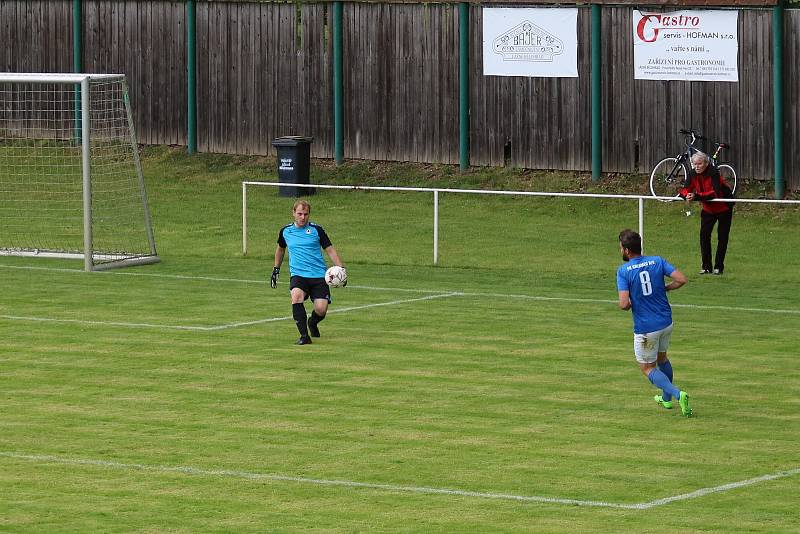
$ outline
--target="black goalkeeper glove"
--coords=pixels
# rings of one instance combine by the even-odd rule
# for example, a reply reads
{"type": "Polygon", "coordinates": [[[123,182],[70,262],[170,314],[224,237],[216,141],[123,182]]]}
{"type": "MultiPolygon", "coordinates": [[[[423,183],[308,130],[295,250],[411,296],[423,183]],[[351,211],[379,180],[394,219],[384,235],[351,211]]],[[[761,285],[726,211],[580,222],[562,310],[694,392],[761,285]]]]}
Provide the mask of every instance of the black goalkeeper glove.
{"type": "Polygon", "coordinates": [[[278,276],[280,272],[280,267],[274,267],[270,278],[270,284],[271,288],[275,289],[277,287],[278,277],[278,276]]]}

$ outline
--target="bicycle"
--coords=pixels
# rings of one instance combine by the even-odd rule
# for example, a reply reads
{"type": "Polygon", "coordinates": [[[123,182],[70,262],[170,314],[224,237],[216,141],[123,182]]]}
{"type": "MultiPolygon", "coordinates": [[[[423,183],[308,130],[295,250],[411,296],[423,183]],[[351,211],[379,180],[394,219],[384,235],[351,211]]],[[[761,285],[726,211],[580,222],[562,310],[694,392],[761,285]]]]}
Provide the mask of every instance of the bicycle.
{"type": "MultiPolygon", "coordinates": [[[[652,195],[665,201],[671,201],[677,199],[679,190],[685,186],[689,170],[689,165],[693,154],[699,151],[694,145],[695,141],[707,139],[693,130],[681,129],[680,133],[685,136],[684,140],[686,148],[682,153],[675,157],[667,157],[658,162],[651,172],[649,184],[652,195]]],[[[731,147],[726,143],[715,143],[715,151],[710,157],[710,161],[719,171],[721,178],[731,187],[731,194],[735,193],[737,182],[736,172],[731,165],[718,162],[721,151],[731,147]]]]}

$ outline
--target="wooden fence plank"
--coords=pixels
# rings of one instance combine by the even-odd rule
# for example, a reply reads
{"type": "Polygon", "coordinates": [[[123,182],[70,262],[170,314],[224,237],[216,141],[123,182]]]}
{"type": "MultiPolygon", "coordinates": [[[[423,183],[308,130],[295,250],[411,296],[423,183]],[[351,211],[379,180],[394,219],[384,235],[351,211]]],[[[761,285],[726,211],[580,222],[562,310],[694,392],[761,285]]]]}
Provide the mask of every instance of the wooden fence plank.
{"type": "MultiPolygon", "coordinates": [[[[212,1],[198,3],[198,139],[200,151],[272,154],[271,139],[282,134],[314,135],[313,155],[330,158],[333,151],[332,69],[332,8],[329,2],[291,4],[212,1]]],[[[458,162],[458,8],[457,4],[350,2],[344,4],[344,143],[345,157],[452,163],[458,162]]],[[[733,146],[729,156],[744,177],[771,179],[773,171],[772,12],[768,9],[739,9],[739,83],[632,80],[631,5],[602,7],[602,104],[603,170],[611,172],[646,172],[661,157],[682,150],[679,128],[693,127],[733,146]]],[[[472,164],[586,170],[591,166],[590,49],[591,27],[588,7],[578,7],[578,79],[559,79],[483,76],[481,3],[470,6],[470,156],[472,164]]],[[[127,73],[136,126],[141,142],[178,144],[186,142],[185,5],[178,1],[91,0],[84,2],[84,66],[87,71],[127,73]]],[[[10,71],[72,71],[72,0],[0,1],[0,69],[10,71]]],[[[800,142],[800,68],[800,10],[785,11],[785,175],[789,188],[800,188],[800,153],[791,149],[800,142]]]]}

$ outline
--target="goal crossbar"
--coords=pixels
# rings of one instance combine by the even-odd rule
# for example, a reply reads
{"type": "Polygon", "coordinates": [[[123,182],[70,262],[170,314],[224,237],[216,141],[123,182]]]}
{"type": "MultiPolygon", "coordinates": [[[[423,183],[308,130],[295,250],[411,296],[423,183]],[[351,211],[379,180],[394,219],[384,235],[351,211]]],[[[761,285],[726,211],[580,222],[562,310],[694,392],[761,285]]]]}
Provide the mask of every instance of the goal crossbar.
{"type": "Polygon", "coordinates": [[[61,83],[65,84],[74,83],[81,83],[85,80],[94,81],[116,81],[125,79],[125,75],[121,74],[100,74],[78,73],[12,73],[0,72],[0,82],[15,82],[19,83],[34,82],[40,82],[61,83]]]}

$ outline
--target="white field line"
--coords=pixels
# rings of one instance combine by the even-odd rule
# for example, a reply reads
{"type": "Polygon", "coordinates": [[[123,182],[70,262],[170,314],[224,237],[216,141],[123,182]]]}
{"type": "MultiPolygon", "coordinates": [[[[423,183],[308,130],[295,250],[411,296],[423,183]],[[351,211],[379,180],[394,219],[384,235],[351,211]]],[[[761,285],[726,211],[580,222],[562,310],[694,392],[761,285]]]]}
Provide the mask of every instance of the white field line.
{"type": "MultiPolygon", "coordinates": [[[[552,297],[531,295],[478,292],[453,292],[446,295],[457,295],[461,296],[518,299],[528,300],[586,303],[617,304],[617,300],[607,299],[597,299],[570,297],[552,297]]],[[[167,274],[118,271],[100,271],[92,274],[97,275],[133,276],[205,281],[253,284],[267,284],[266,280],[255,280],[167,274]]],[[[671,303],[673,308],[682,308],[704,310],[716,310],[742,312],[800,315],[800,310],[794,309],[781,309],[689,304],[671,303]]],[[[354,285],[348,285],[348,289],[355,289],[380,291],[443,294],[443,290],[398,288],[354,285]]],[[[29,266],[14,266],[0,265],[1,268],[24,270],[38,270],[53,271],[84,274],[83,270],[29,266]]],[[[187,327],[191,329],[205,329],[218,327],[187,327]]],[[[283,320],[283,318],[277,318],[272,320],[283,320]]]]}
{"type": "MultiPolygon", "coordinates": [[[[606,303],[617,304],[617,300],[607,299],[595,299],[563,297],[554,297],[523,295],[487,293],[479,293],[461,292],[460,295],[464,296],[487,297],[522,299],[542,301],[558,301],[584,303],[606,303]]],[[[781,314],[800,315],[800,310],[741,307],[713,305],[702,305],[690,304],[670,303],[671,307],[676,308],[681,308],[705,310],[716,310],[781,314]]]]}
{"type": "Polygon", "coordinates": [[[674,502],[699,498],[712,493],[718,493],[773,480],[792,476],[800,473],[800,468],[775,473],[719,486],[704,488],[693,492],[660,499],[648,502],[628,504],[589,500],[520,495],[415,486],[408,486],[362,482],[346,480],[327,479],[227,470],[205,469],[188,466],[174,466],[150,465],[99,460],[62,457],[58,456],[25,454],[12,452],[0,451],[0,457],[43,463],[55,463],[64,465],[89,466],[111,469],[132,470],[160,473],[175,473],[199,476],[235,478],[260,481],[290,482],[313,485],[371,489],[383,491],[423,494],[432,494],[525,502],[622,509],[645,510],[674,502]]]}
{"type": "MultiPolygon", "coordinates": [[[[94,276],[103,275],[144,277],[162,278],[184,280],[191,280],[248,284],[267,285],[268,281],[266,278],[262,280],[244,279],[216,277],[181,275],[158,273],[151,273],[124,271],[118,271],[107,270],[90,273],[94,276]]],[[[430,290],[426,289],[390,288],[384,287],[362,286],[349,284],[348,289],[363,289],[381,291],[425,293],[442,293],[442,289],[430,290]]],[[[78,269],[58,268],[35,266],[22,266],[0,265],[0,269],[29,270],[34,270],[81,274],[85,274],[85,271],[78,269]]]]}
{"type": "MultiPolygon", "coordinates": [[[[359,310],[385,306],[397,305],[406,303],[415,302],[461,295],[457,292],[448,293],[409,299],[397,300],[386,302],[332,309],[328,311],[328,314],[338,313],[342,313],[359,310]]],[[[228,329],[265,323],[283,320],[292,319],[292,317],[288,316],[287,317],[271,318],[245,322],[234,323],[211,327],[205,327],[205,330],[211,331],[228,329]]]]}
{"type": "MultiPolygon", "coordinates": [[[[0,319],[23,321],[80,324],[87,325],[116,326],[134,328],[149,328],[194,331],[216,331],[294,319],[291,316],[274,317],[250,321],[211,326],[162,325],[147,323],[135,323],[95,321],[73,319],[47,318],[27,316],[0,315],[0,319]]],[[[330,310],[328,313],[340,313],[385,306],[389,306],[461,295],[457,292],[414,298],[390,301],[330,310]]]]}
{"type": "Polygon", "coordinates": [[[691,309],[714,310],[734,311],[745,312],[753,312],[766,313],[781,314],[800,315],[800,310],[782,309],[757,308],[743,307],[733,307],[714,305],[704,305],[682,304],[671,304],[672,307],[687,308],[691,309]]]}
{"type": "Polygon", "coordinates": [[[655,500],[639,505],[639,509],[647,509],[679,501],[689,500],[699,498],[709,494],[724,492],[768,481],[789,477],[800,474],[800,468],[795,468],[740,481],[713,487],[704,488],[688,493],[655,500]]]}
{"type": "MultiPolygon", "coordinates": [[[[91,273],[93,276],[100,275],[131,276],[164,278],[190,280],[243,283],[256,284],[266,284],[269,280],[257,280],[226,278],[166,274],[117,271],[110,271],[98,271],[91,273]]],[[[67,273],[86,274],[82,269],[58,268],[35,266],[22,266],[0,265],[0,268],[6,269],[25,270],[33,270],[59,272],[67,273]]]]}
{"type": "Polygon", "coordinates": [[[198,331],[208,330],[210,327],[198,326],[166,325],[161,324],[141,323],[112,322],[108,321],[96,321],[73,319],[53,318],[26,316],[4,315],[0,315],[0,319],[19,321],[41,322],[54,323],[77,324],[92,326],[114,326],[130,328],[149,328],[175,330],[198,331]]]}

